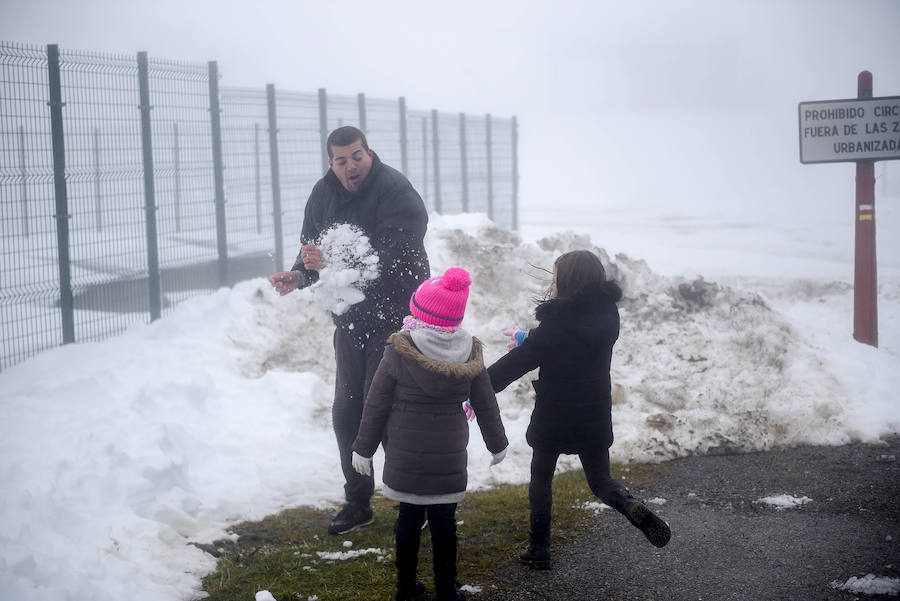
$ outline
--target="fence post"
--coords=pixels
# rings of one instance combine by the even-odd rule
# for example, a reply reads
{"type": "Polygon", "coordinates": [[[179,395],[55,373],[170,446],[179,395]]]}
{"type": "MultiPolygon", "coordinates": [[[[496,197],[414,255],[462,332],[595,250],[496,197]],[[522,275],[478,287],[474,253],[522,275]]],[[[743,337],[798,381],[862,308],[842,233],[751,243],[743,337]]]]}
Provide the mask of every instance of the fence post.
{"type": "Polygon", "coordinates": [[[437,109],[432,109],[432,142],[434,165],[434,184],[435,196],[434,207],[436,212],[442,213],[442,204],[440,182],[440,169],[439,146],[439,117],[437,109]]]}
{"type": "Polygon", "coordinates": [[[217,61],[208,61],[209,77],[209,89],[211,132],[215,194],[215,204],[219,282],[220,286],[228,286],[228,258],[224,182],[221,130],[221,114],[219,98],[218,75],[217,61]]]}
{"type": "Polygon", "coordinates": [[[367,123],[366,104],[365,93],[358,93],[358,102],[359,124],[359,129],[365,134],[367,134],[367,123]]]}
{"type": "Polygon", "coordinates": [[[268,125],[272,197],[275,244],[275,269],[279,272],[284,270],[282,215],[280,187],[280,177],[279,158],[277,134],[276,100],[274,84],[267,84],[268,125]]]}
{"type": "Polygon", "coordinates": [[[518,189],[519,181],[518,158],[518,125],[517,118],[513,115],[511,125],[512,145],[512,229],[517,231],[519,229],[518,216],[518,189]]]}
{"type": "Polygon", "coordinates": [[[26,237],[30,236],[29,214],[27,176],[24,127],[20,124],[18,128],[19,138],[19,155],[21,182],[20,186],[22,210],[23,232],[26,237]]]}
{"type": "Polygon", "coordinates": [[[424,189],[423,198],[427,203],[428,193],[428,146],[427,123],[427,117],[422,117],[422,142],[423,144],[422,149],[423,171],[423,187],[424,189]]]}
{"type": "Polygon", "coordinates": [[[490,112],[486,116],[486,161],[487,183],[487,213],[490,220],[494,220],[494,214],[493,176],[492,153],[492,122],[490,112]]]}
{"type": "Polygon", "coordinates": [[[95,225],[98,232],[102,232],[102,203],[101,196],[102,192],[101,187],[100,158],[100,153],[99,128],[94,127],[93,134],[94,183],[95,209],[95,225]]]}
{"type": "Polygon", "coordinates": [[[400,96],[398,104],[399,114],[400,142],[401,166],[401,171],[404,175],[408,175],[408,147],[407,124],[406,104],[405,97],[400,96]]]}
{"type": "Polygon", "coordinates": [[[254,122],[254,173],[256,220],[256,234],[262,234],[261,223],[262,218],[261,211],[261,190],[260,167],[259,132],[259,122],[254,122]]]}
{"type": "Polygon", "coordinates": [[[176,232],[181,232],[181,197],[180,174],[180,148],[178,122],[173,122],[174,158],[174,190],[175,194],[174,203],[174,212],[176,232]]]}
{"type": "Polygon", "coordinates": [[[460,125],[460,148],[461,164],[462,204],[462,212],[467,213],[469,210],[469,188],[467,164],[466,120],[465,113],[459,113],[460,125]]]}
{"type": "Polygon", "coordinates": [[[328,122],[327,124],[327,94],[325,88],[319,88],[318,92],[319,102],[320,133],[321,143],[321,153],[322,175],[328,170],[329,164],[327,150],[328,122]]]}
{"type": "Polygon", "coordinates": [[[149,94],[149,73],[147,52],[142,51],[137,53],[141,122],[141,129],[146,226],[148,274],[148,288],[150,317],[152,321],[161,318],[161,290],[159,266],[154,179],[152,144],[152,132],[150,114],[151,108],[149,94]]]}
{"type": "Polygon", "coordinates": [[[50,97],[48,104],[50,108],[56,214],[55,214],[57,234],[59,279],[60,285],[60,303],[63,344],[75,342],[74,327],[74,305],[71,281],[71,273],[69,249],[69,218],[66,178],[62,107],[59,49],[57,44],[47,45],[49,91],[50,97]]]}

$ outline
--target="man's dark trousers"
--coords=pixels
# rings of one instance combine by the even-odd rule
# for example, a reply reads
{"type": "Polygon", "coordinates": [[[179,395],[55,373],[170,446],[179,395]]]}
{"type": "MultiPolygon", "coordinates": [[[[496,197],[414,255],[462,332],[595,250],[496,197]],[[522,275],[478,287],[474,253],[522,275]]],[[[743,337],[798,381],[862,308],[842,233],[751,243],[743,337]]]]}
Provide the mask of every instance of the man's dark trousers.
{"type": "Polygon", "coordinates": [[[345,478],[345,497],[347,502],[362,506],[368,506],[374,491],[374,476],[359,474],[352,466],[352,445],[357,435],[362,415],[365,398],[376,370],[382,358],[387,338],[394,330],[371,334],[362,340],[341,327],[336,327],[334,337],[334,346],[336,365],[335,397],[332,409],[333,425],[338,445],[342,470],[345,478]]]}

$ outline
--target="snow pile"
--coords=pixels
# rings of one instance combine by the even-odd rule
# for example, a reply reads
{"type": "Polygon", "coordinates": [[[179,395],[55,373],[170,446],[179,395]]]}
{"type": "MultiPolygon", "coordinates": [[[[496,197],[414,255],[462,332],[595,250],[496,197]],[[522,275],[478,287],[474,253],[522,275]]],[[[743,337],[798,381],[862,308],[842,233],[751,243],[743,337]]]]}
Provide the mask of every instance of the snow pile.
{"type": "MultiPolygon", "coordinates": [[[[645,262],[620,254],[612,259],[583,235],[561,232],[532,243],[523,243],[516,234],[499,228],[480,215],[434,217],[425,241],[434,274],[456,265],[466,268],[473,278],[465,327],[485,342],[485,359],[489,364],[507,351],[502,332],[515,324],[524,329],[535,327],[534,306],[548,291],[554,258],[566,251],[587,248],[601,256],[610,276],[621,283],[625,297],[620,305],[623,326],[613,357],[615,443],[611,451],[617,461],[657,461],[695,453],[760,450],[803,443],[834,444],[900,431],[899,411],[886,405],[876,420],[860,408],[860,400],[839,378],[838,357],[823,353],[820,342],[797,328],[762,295],[698,278],[668,277],[653,272],[645,262]]],[[[265,283],[261,283],[258,312],[235,328],[248,338],[240,344],[247,352],[240,360],[250,374],[268,370],[304,367],[328,378],[334,356],[321,342],[329,339],[331,325],[325,319],[312,323],[299,298],[266,302],[265,283]],[[260,324],[280,324],[265,345],[253,345],[260,324]],[[277,340],[280,327],[297,333],[293,341],[277,340]]],[[[504,418],[512,423],[529,415],[534,402],[530,373],[499,395],[504,418]]],[[[876,368],[887,370],[895,357],[885,352],[874,358],[876,368]]],[[[845,296],[844,287],[823,287],[816,294],[845,296]]],[[[870,396],[885,404],[882,388],[875,388],[870,396]]],[[[508,469],[501,463],[495,474],[503,481],[508,469]]],[[[865,387],[872,389],[880,380],[876,378],[865,387]]]]}
{"type": "Polygon", "coordinates": [[[319,272],[319,279],[311,288],[316,302],[323,308],[337,315],[342,315],[353,305],[365,299],[364,291],[370,282],[379,276],[379,258],[371,246],[368,237],[363,234],[362,230],[349,224],[339,224],[323,232],[316,244],[323,253],[326,267],[319,272]]]}
{"type": "Polygon", "coordinates": [[[861,577],[850,577],[846,582],[842,583],[835,581],[830,584],[833,588],[847,591],[853,593],[872,595],[880,595],[897,596],[900,592],[900,579],[887,577],[878,577],[871,573],[861,577]]]}
{"type": "Polygon", "coordinates": [[[805,496],[799,497],[787,494],[782,494],[780,495],[774,495],[761,498],[754,502],[767,505],[774,507],[777,511],[799,507],[807,503],[813,502],[811,498],[805,496]]]}

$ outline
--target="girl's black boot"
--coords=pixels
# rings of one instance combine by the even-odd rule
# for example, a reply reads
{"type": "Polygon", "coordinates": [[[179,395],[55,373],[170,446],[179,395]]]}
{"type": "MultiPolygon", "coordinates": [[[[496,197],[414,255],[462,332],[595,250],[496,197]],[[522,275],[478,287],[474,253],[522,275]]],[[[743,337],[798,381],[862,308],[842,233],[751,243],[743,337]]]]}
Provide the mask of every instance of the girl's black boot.
{"type": "Polygon", "coordinates": [[[549,545],[550,531],[550,520],[549,516],[537,516],[531,515],[530,545],[520,554],[520,561],[526,565],[533,569],[551,569],[551,562],[549,545]]]}
{"type": "Polygon", "coordinates": [[[671,533],[669,525],[663,520],[655,514],[643,503],[631,497],[630,497],[623,502],[621,511],[632,524],[643,532],[647,539],[656,547],[664,547],[669,541],[671,537],[671,533]]]}
{"type": "Polygon", "coordinates": [[[396,542],[396,553],[395,564],[397,571],[397,580],[395,601],[418,601],[425,596],[425,587],[423,583],[416,579],[420,541],[420,527],[414,523],[402,522],[399,518],[395,526],[396,542]]]}

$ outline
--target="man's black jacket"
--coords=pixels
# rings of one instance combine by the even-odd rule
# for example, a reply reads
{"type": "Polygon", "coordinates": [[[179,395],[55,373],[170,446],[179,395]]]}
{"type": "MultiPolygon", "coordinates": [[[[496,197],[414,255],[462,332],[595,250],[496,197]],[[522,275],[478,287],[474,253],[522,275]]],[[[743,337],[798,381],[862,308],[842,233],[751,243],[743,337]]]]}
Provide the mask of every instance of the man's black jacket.
{"type": "MultiPolygon", "coordinates": [[[[359,227],[369,239],[374,250],[379,256],[380,276],[364,290],[367,299],[352,306],[343,315],[333,315],[334,323],[362,341],[371,334],[399,331],[403,317],[409,313],[409,299],[419,284],[430,276],[429,264],[423,242],[428,219],[423,200],[403,174],[385,164],[374,154],[370,172],[356,193],[348,192],[330,169],[315,185],[306,204],[301,240],[303,244],[316,244],[321,234],[335,225],[346,223],[359,227]]],[[[299,254],[292,269],[303,274],[302,288],[317,282],[318,272],[305,269],[299,254]]]]}

